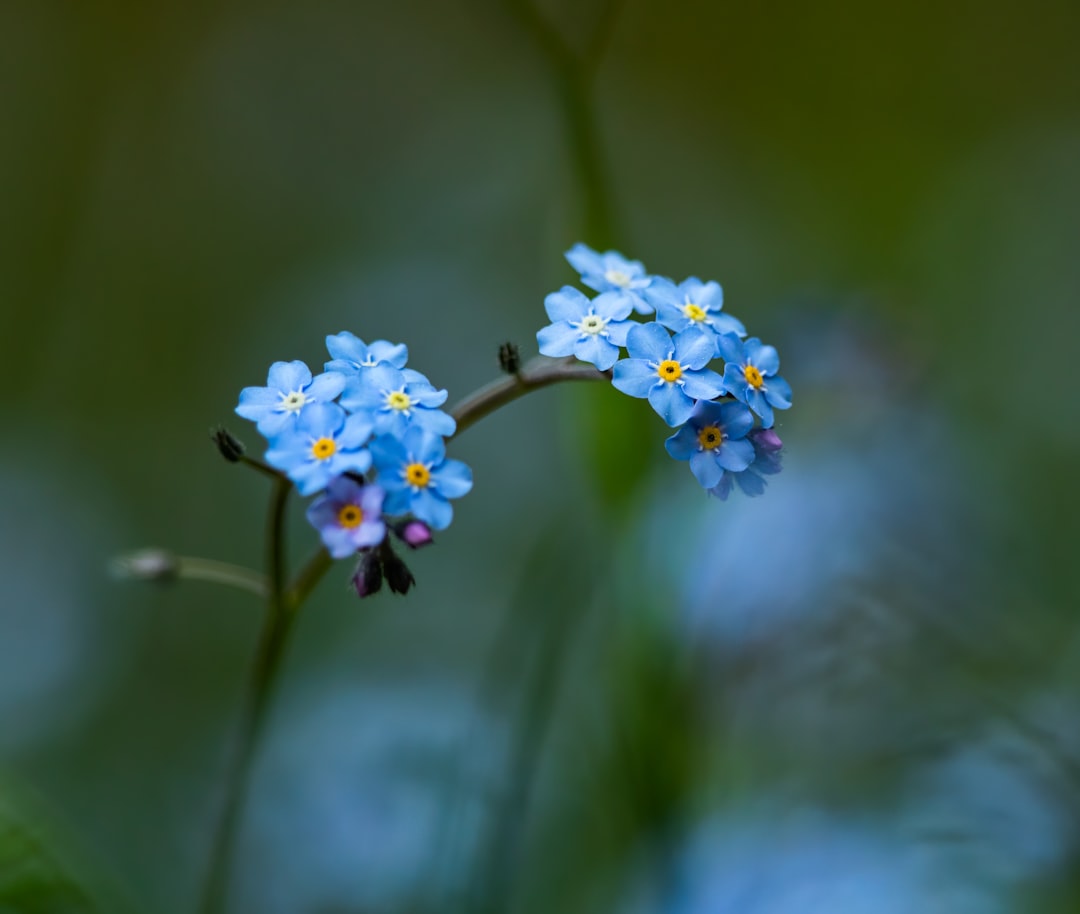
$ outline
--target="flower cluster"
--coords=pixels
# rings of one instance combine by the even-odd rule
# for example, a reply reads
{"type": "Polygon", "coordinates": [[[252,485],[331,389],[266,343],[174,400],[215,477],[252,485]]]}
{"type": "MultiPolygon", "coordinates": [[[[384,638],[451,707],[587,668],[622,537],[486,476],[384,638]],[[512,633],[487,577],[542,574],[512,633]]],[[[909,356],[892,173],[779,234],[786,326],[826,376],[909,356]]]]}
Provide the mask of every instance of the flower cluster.
{"type": "Polygon", "coordinates": [[[611,251],[602,254],[578,243],[565,256],[580,274],[582,283],[599,294],[591,298],[569,285],[547,296],[545,306],[551,323],[536,334],[541,354],[558,357],[573,356],[611,374],[613,386],[630,396],[647,399],[666,424],[679,430],[666,441],[666,450],[675,459],[688,461],[695,478],[706,490],[724,500],[736,484],[746,495],[759,495],[765,487],[764,475],[779,473],[781,441],[773,429],[776,411],[791,407],[791,386],[780,376],[777,349],[747,336],[743,323],[724,311],[721,285],[691,277],[680,283],[648,273],[642,264],[611,251]],[[724,361],[721,372],[708,367],[716,358],[724,361]],[[632,313],[652,318],[646,321],[631,319],[632,313]]]}
{"type": "Polygon", "coordinates": [[[266,386],[243,388],[235,412],[254,423],[269,442],[265,460],[288,476],[302,495],[322,494],[308,507],[307,516],[334,559],[362,552],[362,561],[354,581],[362,597],[378,589],[384,577],[395,591],[408,590],[413,578],[393,554],[386,537],[389,529],[412,549],[431,540],[430,530],[443,530],[452,522],[453,510],[449,500],[465,495],[472,487],[471,469],[459,460],[447,459],[444,438],[455,433],[455,419],[438,408],[447,400],[447,391],[434,388],[425,376],[407,366],[407,347],[378,340],[368,345],[351,333],[342,332],[325,339],[330,356],[323,373],[314,376],[303,361],[275,362],[270,368],[266,386]]]}

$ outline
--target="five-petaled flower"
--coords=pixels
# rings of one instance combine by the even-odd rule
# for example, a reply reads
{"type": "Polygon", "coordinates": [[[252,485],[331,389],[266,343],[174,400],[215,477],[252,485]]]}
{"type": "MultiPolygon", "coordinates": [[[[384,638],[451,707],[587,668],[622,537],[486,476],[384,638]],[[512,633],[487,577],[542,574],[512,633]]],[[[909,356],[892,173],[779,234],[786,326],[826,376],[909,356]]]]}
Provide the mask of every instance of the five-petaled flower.
{"type": "Polygon", "coordinates": [[[591,301],[580,291],[567,285],[558,291],[550,294],[545,298],[545,307],[552,324],[536,333],[540,354],[556,357],[574,355],[580,360],[594,364],[601,371],[612,367],[618,359],[620,347],[625,346],[627,333],[636,323],[626,319],[632,311],[632,304],[625,296],[612,292],[604,292],[591,301]]]}
{"type": "Polygon", "coordinates": [[[400,370],[388,364],[379,364],[349,378],[340,399],[341,405],[351,411],[367,411],[373,418],[375,435],[401,435],[413,424],[438,435],[448,436],[454,433],[457,424],[451,416],[436,408],[446,401],[448,394],[446,390],[436,390],[422,374],[408,369],[400,370]]]}
{"type": "Polygon", "coordinates": [[[362,474],[371,466],[372,456],[364,446],[370,437],[373,425],[370,416],[365,413],[348,414],[337,404],[316,403],[306,409],[293,427],[272,440],[265,459],[272,465],[285,472],[296,484],[301,495],[310,495],[326,487],[332,478],[350,471],[362,474]]]}
{"type": "Polygon", "coordinates": [[[652,322],[633,326],[627,336],[627,347],[630,358],[616,362],[613,371],[613,385],[630,396],[647,398],[657,413],[672,427],[683,424],[690,416],[698,399],[710,400],[722,394],[724,389],[720,375],[704,367],[714,355],[714,346],[707,336],[693,329],[682,331],[672,338],[660,323],[652,322]]]}
{"type": "Polygon", "coordinates": [[[726,363],[723,378],[725,389],[737,399],[747,404],[761,419],[763,428],[770,428],[774,423],[773,409],[790,409],[792,390],[787,381],[775,374],[779,369],[779,357],[776,348],[761,343],[757,337],[742,341],[733,335],[727,334],[719,339],[719,351],[726,363]]]}
{"type": "Polygon", "coordinates": [[[385,493],[378,485],[364,485],[346,476],[330,479],[325,493],[309,506],[306,513],[307,519],[318,530],[330,556],[336,559],[344,558],[362,549],[378,545],[385,538],[386,530],[381,514],[385,493]]]}
{"type": "Polygon", "coordinates": [[[376,340],[369,345],[349,331],[326,336],[326,346],[332,358],[324,366],[327,371],[335,371],[347,374],[353,374],[385,362],[396,368],[403,368],[408,358],[408,350],[405,344],[392,344],[383,340],[376,340]]]}
{"type": "Polygon", "coordinates": [[[720,483],[725,470],[738,472],[746,469],[755,458],[754,446],[746,437],[754,425],[753,416],[744,404],[733,401],[722,402],[702,401],[695,408],[687,423],[675,434],[666,440],[665,448],[675,460],[688,460],[693,475],[706,490],[720,483]]]}
{"type": "Polygon", "coordinates": [[[277,361],[270,367],[266,387],[246,387],[241,391],[236,413],[245,418],[255,421],[259,432],[268,438],[272,438],[294,425],[305,408],[315,403],[331,403],[341,392],[346,381],[339,373],[327,372],[314,377],[303,361],[277,361]]]}
{"type": "Polygon", "coordinates": [[[370,445],[379,483],[388,492],[384,510],[391,515],[410,513],[436,530],[444,530],[452,521],[453,511],[448,499],[464,496],[472,487],[472,471],[461,461],[446,458],[444,441],[438,436],[414,425],[401,438],[387,435],[376,437],[370,445]]]}
{"type": "Polygon", "coordinates": [[[580,273],[583,284],[599,292],[614,292],[631,304],[633,310],[642,314],[652,314],[653,307],[642,294],[655,280],[648,274],[641,262],[628,260],[616,252],[610,251],[600,254],[582,243],[578,243],[565,253],[566,260],[580,273]]]}
{"type": "Polygon", "coordinates": [[[708,336],[714,347],[720,334],[731,333],[741,336],[746,336],[746,330],[738,319],[721,311],[723,304],[723,294],[721,286],[714,281],[704,282],[692,276],[677,285],[666,279],[657,279],[646,291],[646,298],[656,306],[657,320],[676,333],[691,328],[708,336]]]}

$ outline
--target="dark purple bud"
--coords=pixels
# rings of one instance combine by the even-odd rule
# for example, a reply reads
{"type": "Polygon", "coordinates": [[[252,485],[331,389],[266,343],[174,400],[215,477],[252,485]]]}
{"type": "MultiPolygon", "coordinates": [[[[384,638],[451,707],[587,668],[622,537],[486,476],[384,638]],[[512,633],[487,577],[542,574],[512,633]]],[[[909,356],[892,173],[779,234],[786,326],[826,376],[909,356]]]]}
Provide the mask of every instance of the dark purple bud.
{"type": "Polygon", "coordinates": [[[415,583],[415,579],[405,563],[395,553],[387,552],[384,559],[384,569],[387,582],[392,592],[401,594],[405,594],[415,583]]]}
{"type": "Polygon", "coordinates": [[[222,456],[229,462],[238,462],[245,451],[245,446],[223,426],[211,430],[211,440],[213,440],[222,456]]]}
{"type": "Polygon", "coordinates": [[[428,525],[421,521],[415,519],[406,522],[398,527],[395,531],[400,539],[411,548],[415,549],[430,544],[433,540],[432,531],[428,525]]]}
{"type": "Polygon", "coordinates": [[[782,442],[778,435],[772,427],[768,429],[757,429],[751,432],[748,437],[752,438],[752,443],[757,447],[764,451],[778,451],[783,447],[782,442]]]}
{"type": "Polygon", "coordinates": [[[383,582],[383,571],[381,562],[376,552],[366,551],[362,553],[350,582],[360,598],[371,596],[380,590],[383,582]]]}

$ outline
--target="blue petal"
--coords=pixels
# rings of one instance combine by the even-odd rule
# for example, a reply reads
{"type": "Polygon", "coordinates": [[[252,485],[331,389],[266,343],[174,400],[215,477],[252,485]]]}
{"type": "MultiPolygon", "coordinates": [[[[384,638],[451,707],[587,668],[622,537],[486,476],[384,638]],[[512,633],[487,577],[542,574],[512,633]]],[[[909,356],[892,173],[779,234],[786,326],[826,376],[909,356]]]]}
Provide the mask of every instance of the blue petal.
{"type": "Polygon", "coordinates": [[[767,484],[763,478],[751,469],[741,473],[735,474],[735,479],[739,487],[747,496],[752,497],[759,496],[764,493],[767,484]]]}
{"type": "Polygon", "coordinates": [[[299,414],[295,412],[282,410],[272,410],[263,415],[257,422],[257,429],[261,434],[270,439],[274,438],[289,429],[295,428],[299,414]]]}
{"type": "Polygon", "coordinates": [[[366,413],[355,413],[346,418],[343,428],[338,435],[336,440],[339,447],[346,449],[355,449],[360,447],[368,440],[373,430],[373,421],[366,413]]]}
{"type": "Polygon", "coordinates": [[[699,451],[699,444],[697,434],[697,429],[690,425],[685,425],[665,441],[665,448],[671,457],[681,461],[688,460],[699,451]]]}
{"type": "Polygon", "coordinates": [[[659,323],[654,321],[632,327],[629,331],[627,337],[627,348],[631,357],[635,359],[644,359],[658,363],[671,357],[675,350],[675,346],[668,331],[659,323]]]}
{"type": "Polygon", "coordinates": [[[764,393],[749,386],[747,393],[747,397],[746,401],[750,407],[762,419],[762,428],[770,428],[773,424],[774,420],[772,408],[768,402],[764,393]]]}
{"type": "Polygon", "coordinates": [[[581,336],[581,332],[563,320],[543,328],[537,332],[538,349],[541,354],[552,357],[573,355],[578,341],[581,336]]]}
{"type": "Polygon", "coordinates": [[[743,439],[753,427],[754,421],[751,412],[744,404],[737,402],[728,402],[719,405],[719,421],[723,429],[726,438],[733,439],[743,439]]]}
{"type": "Polygon", "coordinates": [[[712,399],[723,394],[725,390],[722,377],[712,370],[704,369],[702,370],[684,372],[682,377],[684,390],[689,397],[697,399],[712,399]]]}
{"type": "Polygon", "coordinates": [[[708,489],[718,484],[723,474],[723,470],[718,464],[714,453],[710,451],[700,451],[690,457],[690,468],[697,480],[704,488],[708,489]]]}
{"type": "Polygon", "coordinates": [[[691,301],[710,311],[720,311],[723,306],[723,294],[722,287],[716,281],[709,281],[704,283],[693,277],[683,284],[695,283],[695,287],[689,297],[691,301]]]}
{"type": "Polygon", "coordinates": [[[305,362],[298,361],[285,362],[281,361],[273,363],[268,374],[268,386],[286,393],[300,390],[311,382],[312,376],[305,362]]]}
{"type": "Polygon", "coordinates": [[[545,309],[552,322],[567,321],[578,321],[587,313],[590,306],[590,300],[581,292],[572,286],[564,286],[559,291],[551,293],[545,298],[545,309]]]}
{"type": "Polygon", "coordinates": [[[257,419],[269,409],[273,409],[282,397],[277,389],[266,387],[245,387],[240,393],[238,405],[235,410],[240,416],[253,420],[257,419]]]}
{"type": "Polygon", "coordinates": [[[741,336],[745,336],[746,332],[745,328],[741,321],[729,314],[716,314],[711,319],[711,324],[715,332],[722,335],[729,334],[741,336]]]}
{"type": "Polygon", "coordinates": [[[327,472],[337,476],[351,471],[362,474],[367,472],[372,464],[372,457],[367,448],[353,451],[346,451],[340,450],[332,456],[329,460],[325,461],[327,472]]]}
{"type": "Polygon", "coordinates": [[[379,474],[379,482],[386,488],[394,487],[403,484],[400,475],[401,468],[409,460],[403,442],[394,436],[381,436],[374,439],[368,446],[379,474]]]}
{"type": "Polygon", "coordinates": [[[709,334],[702,332],[698,327],[689,327],[675,335],[674,340],[676,358],[681,364],[686,365],[695,370],[704,368],[716,353],[716,343],[714,338],[709,334]]]}
{"type": "Polygon", "coordinates": [[[743,470],[753,462],[755,454],[752,444],[743,438],[738,440],[725,440],[716,456],[716,462],[726,470],[737,471],[743,470]]]}
{"type": "Polygon", "coordinates": [[[303,464],[298,464],[287,471],[288,476],[294,481],[301,495],[311,495],[324,488],[330,477],[330,471],[320,461],[309,461],[303,464]]]}
{"type": "Polygon", "coordinates": [[[574,269],[581,274],[592,273],[602,274],[604,270],[602,259],[598,253],[583,243],[577,243],[563,255],[574,269]]]}
{"type": "Polygon", "coordinates": [[[338,476],[329,482],[327,488],[328,495],[340,504],[352,503],[359,504],[364,493],[378,487],[370,486],[365,486],[346,476],[338,476]]]}
{"type": "Polygon", "coordinates": [[[384,340],[376,340],[369,345],[369,354],[377,363],[386,362],[399,369],[404,368],[408,358],[408,352],[406,344],[392,344],[384,340]]]}
{"type": "Polygon", "coordinates": [[[473,478],[471,469],[460,460],[447,460],[439,467],[434,470],[432,475],[438,491],[446,498],[455,498],[463,496],[470,491],[473,485],[473,478]]]}
{"type": "Polygon", "coordinates": [[[609,291],[600,294],[591,301],[590,306],[596,315],[613,320],[622,320],[628,317],[633,309],[633,301],[621,291],[617,292],[609,291]]]}
{"type": "Polygon", "coordinates": [[[325,340],[327,349],[333,359],[357,364],[366,361],[368,355],[366,343],[350,332],[344,331],[334,335],[328,335],[325,340]]]}
{"type": "Polygon", "coordinates": [[[334,400],[343,390],[347,379],[345,375],[335,371],[330,371],[319,375],[314,378],[306,392],[306,396],[317,401],[329,402],[334,400]]]}
{"type": "Polygon", "coordinates": [[[742,367],[734,362],[729,361],[725,367],[722,382],[725,390],[740,401],[746,402],[748,393],[752,388],[746,380],[742,367]]]}
{"type": "Polygon", "coordinates": [[[790,386],[786,380],[781,377],[775,376],[767,379],[766,390],[766,397],[770,404],[777,409],[785,409],[790,408],[791,404],[792,391],[790,386]]]}
{"type": "Polygon", "coordinates": [[[339,405],[331,403],[315,402],[305,406],[298,418],[296,425],[298,430],[309,434],[314,437],[333,436],[344,426],[347,413],[339,405]]]}
{"type": "Polygon", "coordinates": [[[608,324],[605,329],[611,342],[617,346],[624,347],[626,344],[628,331],[633,327],[638,325],[637,322],[630,320],[614,321],[608,324]]]}
{"type": "Polygon", "coordinates": [[[320,530],[324,527],[338,525],[338,515],[342,502],[330,497],[322,497],[311,503],[306,512],[306,518],[313,527],[320,530]]]}
{"type": "Polygon", "coordinates": [[[686,422],[694,408],[694,401],[676,384],[663,382],[649,391],[648,400],[653,407],[669,426],[674,427],[686,422]]]}
{"type": "Polygon", "coordinates": [[[412,414],[412,422],[418,426],[436,435],[447,436],[453,435],[456,430],[456,422],[452,416],[440,410],[432,409],[415,409],[412,414]]]}
{"type": "Polygon", "coordinates": [[[677,309],[681,315],[682,296],[676,286],[668,279],[661,277],[656,277],[652,283],[643,291],[642,296],[647,302],[655,307],[659,313],[662,306],[671,309],[677,309]]]}
{"type": "Polygon", "coordinates": [[[656,304],[656,315],[659,322],[674,331],[678,332],[690,327],[692,323],[685,315],[681,308],[676,305],[658,301],[656,304]]]}
{"type": "MultiPolygon", "coordinates": [[[[754,346],[747,345],[747,355],[750,363],[757,367],[762,374],[766,376],[774,375],[779,369],[780,362],[778,353],[774,346],[759,344],[754,346]]],[[[747,343],[752,343],[758,341],[752,340],[747,343]]]]}
{"type": "Polygon", "coordinates": [[[340,559],[348,557],[357,551],[359,547],[355,539],[355,530],[338,526],[322,526],[320,530],[320,536],[331,557],[335,559],[340,559]]]}
{"type": "Polygon", "coordinates": [[[719,353],[726,362],[733,363],[740,365],[744,364],[745,359],[744,346],[737,336],[730,334],[722,334],[717,343],[719,353]]]}
{"type": "Polygon", "coordinates": [[[655,369],[649,367],[646,361],[639,359],[624,359],[615,363],[613,367],[613,376],[612,383],[615,388],[633,397],[643,398],[648,396],[650,392],[660,381],[655,369]]]}
{"type": "Polygon", "coordinates": [[[389,515],[395,515],[404,514],[410,512],[413,499],[412,490],[403,483],[400,487],[388,491],[386,500],[383,507],[384,514],[389,515]]]}
{"type": "Polygon", "coordinates": [[[725,473],[718,484],[709,490],[709,494],[719,498],[722,501],[726,501],[732,489],[732,474],[725,473]]]}
{"type": "Polygon", "coordinates": [[[429,465],[436,465],[445,459],[445,443],[441,437],[416,426],[411,426],[403,437],[403,444],[411,459],[429,465]]]}
{"type": "Polygon", "coordinates": [[[406,392],[412,401],[424,407],[435,408],[445,403],[448,397],[448,392],[444,389],[439,390],[428,384],[411,383],[406,385],[406,392]]]}
{"type": "Polygon", "coordinates": [[[579,360],[593,364],[600,370],[606,370],[612,367],[619,358],[619,347],[609,342],[597,334],[588,334],[576,346],[574,353],[579,360]]]}
{"type": "Polygon", "coordinates": [[[423,489],[413,495],[411,502],[411,511],[418,518],[426,522],[435,530],[442,530],[447,528],[451,522],[453,514],[452,506],[429,489],[423,489]]]}

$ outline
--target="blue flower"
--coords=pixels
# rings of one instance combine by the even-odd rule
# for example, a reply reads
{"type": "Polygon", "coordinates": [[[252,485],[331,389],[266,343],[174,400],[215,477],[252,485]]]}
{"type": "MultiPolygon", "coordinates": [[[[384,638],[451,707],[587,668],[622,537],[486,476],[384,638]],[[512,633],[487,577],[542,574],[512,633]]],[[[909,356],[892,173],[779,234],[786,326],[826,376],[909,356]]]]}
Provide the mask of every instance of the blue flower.
{"type": "Polygon", "coordinates": [[[378,485],[363,485],[343,475],[330,480],[325,494],[313,502],[308,508],[306,514],[308,520],[318,531],[330,555],[336,559],[344,558],[360,550],[378,545],[385,538],[386,527],[381,517],[381,509],[386,493],[378,485]]]}
{"type": "Polygon", "coordinates": [[[458,498],[469,492],[472,486],[472,472],[464,462],[446,459],[444,443],[441,438],[419,427],[407,429],[403,437],[380,436],[371,443],[371,450],[378,473],[379,484],[388,492],[384,512],[392,515],[410,513],[436,530],[445,529],[452,521],[453,511],[447,499],[458,498]]]}
{"type": "Polygon", "coordinates": [[[782,377],[776,376],[779,366],[779,357],[775,347],[762,345],[758,338],[751,338],[743,342],[728,333],[719,339],[719,351],[726,363],[723,379],[725,388],[735,397],[749,406],[761,418],[763,427],[768,428],[774,424],[773,410],[791,408],[792,387],[782,377]]]}
{"type": "Polygon", "coordinates": [[[686,424],[665,442],[666,451],[677,460],[687,460],[696,479],[707,490],[719,484],[726,470],[738,472],[746,469],[755,458],[754,446],[746,437],[753,427],[754,419],[749,409],[742,403],[727,401],[722,403],[703,401],[698,403],[686,424]]]}
{"type": "Polygon", "coordinates": [[[438,435],[453,435],[457,423],[449,414],[435,408],[445,402],[448,395],[446,390],[436,390],[423,375],[410,369],[399,370],[388,364],[380,364],[349,377],[340,401],[342,406],[351,411],[368,411],[374,420],[374,434],[402,436],[408,426],[416,425],[438,435]]]}
{"type": "Polygon", "coordinates": [[[403,368],[407,362],[408,350],[404,344],[392,344],[383,340],[377,340],[368,345],[349,331],[326,336],[327,349],[332,358],[324,366],[327,371],[335,371],[347,374],[354,374],[381,363],[388,363],[395,368],[403,368]]]}
{"type": "Polygon", "coordinates": [[[583,361],[593,363],[599,370],[608,370],[617,360],[621,346],[625,346],[627,333],[636,323],[626,319],[632,311],[632,302],[620,294],[609,292],[602,293],[591,301],[581,292],[570,286],[564,286],[560,291],[549,294],[545,300],[545,307],[552,324],[540,330],[537,335],[540,353],[549,356],[574,356],[583,361]]]}
{"type": "Polygon", "coordinates": [[[657,319],[671,330],[677,332],[692,328],[709,336],[714,345],[721,334],[730,333],[745,337],[746,331],[742,323],[733,316],[721,313],[723,305],[723,294],[721,286],[714,281],[704,283],[694,276],[677,285],[667,279],[659,278],[645,292],[646,298],[656,307],[657,319]]]}
{"type": "Polygon", "coordinates": [[[773,429],[758,428],[750,432],[747,437],[753,447],[755,456],[753,462],[743,471],[726,471],[717,484],[709,489],[709,493],[725,501],[736,484],[745,495],[753,497],[763,494],[766,486],[765,476],[778,474],[781,470],[781,454],[782,442],[773,429]]]}
{"type": "Polygon", "coordinates": [[[314,377],[303,361],[274,362],[269,371],[266,387],[246,387],[241,391],[236,413],[255,422],[260,433],[271,439],[293,425],[306,407],[314,403],[331,403],[344,388],[344,378],[335,373],[324,373],[314,377]]]}
{"type": "Polygon", "coordinates": [[[271,441],[265,458],[269,463],[285,472],[296,483],[301,495],[312,494],[325,487],[332,477],[341,475],[349,471],[365,473],[371,465],[371,454],[362,446],[370,439],[373,422],[366,413],[347,415],[339,405],[318,403],[305,410],[292,429],[287,430],[271,441]]]}
{"type": "Polygon", "coordinates": [[[640,294],[653,283],[653,277],[647,274],[641,262],[627,260],[620,253],[609,251],[601,254],[579,242],[565,253],[566,260],[580,273],[583,284],[599,292],[615,292],[632,304],[633,310],[643,314],[652,314],[653,306],[640,294]]]}
{"type": "Polygon", "coordinates": [[[713,344],[706,336],[693,330],[682,331],[673,338],[658,322],[634,325],[627,335],[627,347],[630,357],[616,363],[613,370],[613,385],[630,396],[647,398],[658,414],[672,427],[683,424],[689,418],[698,399],[710,400],[724,393],[723,379],[716,372],[703,368],[715,354],[713,344]]]}

